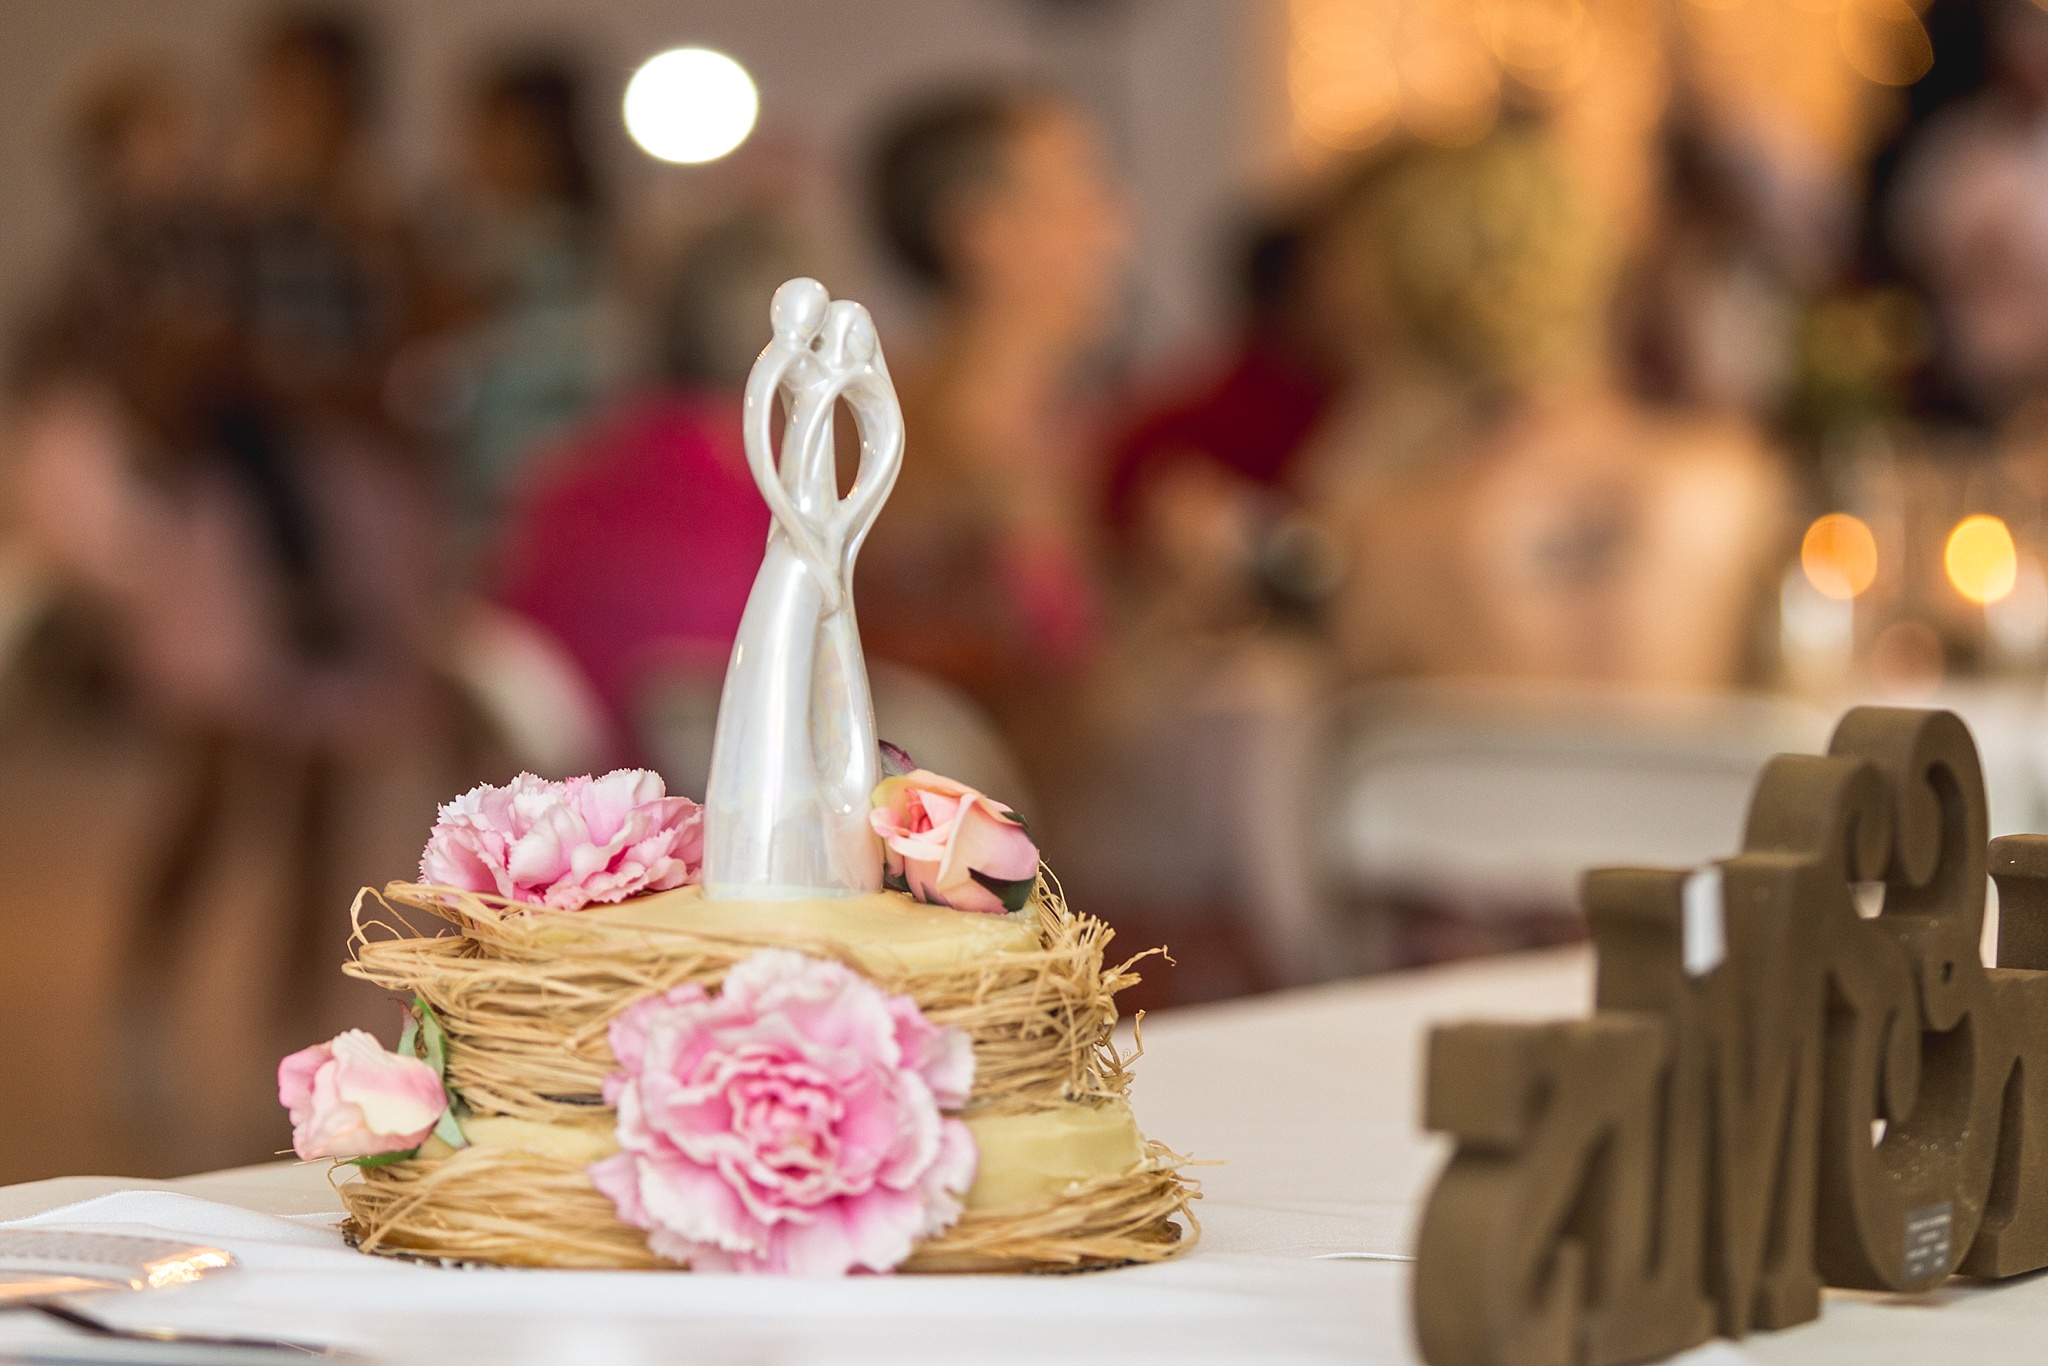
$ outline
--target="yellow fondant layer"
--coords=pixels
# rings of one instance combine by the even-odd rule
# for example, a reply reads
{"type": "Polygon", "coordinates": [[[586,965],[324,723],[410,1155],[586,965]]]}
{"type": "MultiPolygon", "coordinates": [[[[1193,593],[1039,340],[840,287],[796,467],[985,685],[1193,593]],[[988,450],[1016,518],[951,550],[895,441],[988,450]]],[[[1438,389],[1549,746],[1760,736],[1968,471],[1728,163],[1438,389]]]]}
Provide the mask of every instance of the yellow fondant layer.
{"type": "MultiPolygon", "coordinates": [[[[1074,1183],[1125,1174],[1144,1159],[1144,1144],[1128,1104],[1118,1101],[1099,1106],[1073,1104],[1022,1114],[968,1118],[979,1152],[978,1175],[964,1202],[969,1209],[991,1209],[1056,1200],[1074,1183]]],[[[602,1120],[573,1124],[555,1124],[503,1116],[472,1117],[462,1125],[471,1147],[479,1152],[517,1148],[585,1166],[619,1151],[609,1114],[602,1120]]],[[[429,1139],[420,1156],[430,1159],[461,1158],[436,1139],[429,1139]]]]}
{"type": "Polygon", "coordinates": [[[1031,952],[1044,947],[1035,902],[1014,915],[986,915],[919,903],[904,894],[888,892],[853,897],[759,901],[704,898],[700,888],[688,887],[581,912],[578,919],[623,930],[648,929],[706,933],[785,934],[798,939],[828,939],[847,947],[864,967],[921,970],[967,962],[993,954],[1031,952]]]}
{"type": "MultiPolygon", "coordinates": [[[[583,1166],[618,1152],[613,1118],[608,1111],[601,1120],[575,1124],[542,1122],[506,1116],[474,1116],[462,1123],[463,1131],[471,1146],[481,1150],[518,1149],[562,1159],[583,1166]]],[[[423,1146],[422,1155],[429,1155],[423,1146]]]]}
{"type": "Polygon", "coordinates": [[[1145,1158],[1145,1144],[1128,1104],[1120,1100],[1096,1106],[1071,1103],[1050,1109],[1019,1114],[970,1117],[967,1122],[975,1137],[980,1159],[978,1176],[965,1201],[969,1209],[989,1209],[1056,1200],[1074,1183],[1125,1174],[1145,1158]]]}

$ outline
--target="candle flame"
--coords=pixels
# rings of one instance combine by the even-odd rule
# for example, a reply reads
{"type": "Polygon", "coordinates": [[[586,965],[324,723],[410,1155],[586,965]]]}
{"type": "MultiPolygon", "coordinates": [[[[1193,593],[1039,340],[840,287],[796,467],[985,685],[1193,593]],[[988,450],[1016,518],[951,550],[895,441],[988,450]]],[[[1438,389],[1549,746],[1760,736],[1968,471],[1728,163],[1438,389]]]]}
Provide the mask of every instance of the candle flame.
{"type": "Polygon", "coordinates": [[[1949,580],[1960,594],[1974,603],[1987,604],[1999,601],[2012,592],[2018,576],[2018,558],[2014,541],[2004,521],[1994,516],[1980,514],[1966,517],[1954,527],[1945,546],[1944,563],[1949,580]]]}
{"type": "Polygon", "coordinates": [[[1806,531],[1801,548],[1801,566],[1809,582],[1821,595],[1838,600],[1852,599],[1867,590],[1875,580],[1878,567],[1878,553],[1875,538],[1868,525],[1851,514],[1829,513],[1815,520],[1806,531]]]}

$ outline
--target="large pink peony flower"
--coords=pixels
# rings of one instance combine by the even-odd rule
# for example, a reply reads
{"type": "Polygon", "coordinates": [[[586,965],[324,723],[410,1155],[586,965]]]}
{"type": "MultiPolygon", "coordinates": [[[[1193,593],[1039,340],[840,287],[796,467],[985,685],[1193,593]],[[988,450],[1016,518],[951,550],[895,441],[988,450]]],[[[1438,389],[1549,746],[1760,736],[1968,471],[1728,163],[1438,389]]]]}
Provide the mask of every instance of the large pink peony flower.
{"type": "Polygon", "coordinates": [[[305,1048],[282,1059],[278,1068],[279,1101],[291,1112],[294,1149],[302,1159],[371,1156],[416,1148],[434,1128],[448,1105],[448,1098],[433,1068],[420,1060],[385,1050],[370,1033],[350,1029],[327,1043],[305,1048]]]}
{"type": "Polygon", "coordinates": [[[573,911],[591,903],[617,902],[644,891],[666,890],[696,881],[702,856],[702,810],[688,798],[666,796],[662,777],[648,770],[617,770],[600,778],[580,777],[557,784],[523,773],[503,788],[482,784],[442,807],[422,858],[420,880],[573,911]]]}
{"type": "Polygon", "coordinates": [[[885,1272],[903,1262],[917,1243],[954,1223],[977,1168],[977,1152],[965,1123],[940,1113],[966,1104],[975,1063],[964,1031],[933,1026],[907,996],[890,996],[843,964],[765,948],[730,969],[717,998],[690,984],[636,1002],[613,1021],[609,1041],[622,1068],[605,1082],[605,1099],[617,1107],[620,1153],[588,1167],[589,1177],[660,1256],[696,1269],[839,1276],[857,1268],[885,1272]]]}
{"type": "Polygon", "coordinates": [[[1011,808],[953,780],[921,769],[885,779],[876,787],[869,821],[885,845],[885,870],[892,880],[899,880],[919,900],[967,911],[1001,914],[1023,906],[1036,883],[1039,853],[1026,828],[1011,808]]]}

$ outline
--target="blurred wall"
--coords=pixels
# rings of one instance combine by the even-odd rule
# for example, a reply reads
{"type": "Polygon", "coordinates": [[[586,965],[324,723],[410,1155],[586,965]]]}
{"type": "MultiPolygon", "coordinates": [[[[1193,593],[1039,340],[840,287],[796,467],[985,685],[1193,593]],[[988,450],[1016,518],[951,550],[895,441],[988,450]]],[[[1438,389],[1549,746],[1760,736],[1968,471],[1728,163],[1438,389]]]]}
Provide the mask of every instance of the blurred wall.
{"type": "MultiPolygon", "coordinates": [[[[1281,0],[688,0],[378,0],[358,7],[380,24],[387,44],[390,148],[414,185],[443,161],[451,97],[468,66],[500,46],[536,39],[567,41],[604,82],[601,110],[620,182],[667,205],[687,205],[740,170],[661,168],[630,149],[617,127],[616,96],[637,60],[666,47],[699,43],[727,50],[751,70],[762,88],[764,114],[755,158],[801,163],[817,186],[818,211],[848,269],[847,282],[872,296],[886,328],[904,297],[875,266],[848,195],[853,158],[873,116],[904,91],[947,76],[1020,70],[1046,72],[1076,89],[1102,112],[1134,181],[1144,246],[1133,298],[1133,346],[1145,355],[1201,338],[1225,296],[1213,269],[1239,205],[1273,173],[1272,130],[1284,127],[1279,76],[1281,0]]],[[[14,0],[0,5],[0,323],[11,324],[61,244],[68,206],[59,139],[63,100],[84,62],[108,50],[164,51],[188,61],[223,109],[232,105],[232,66],[256,0],[14,0]]]]}

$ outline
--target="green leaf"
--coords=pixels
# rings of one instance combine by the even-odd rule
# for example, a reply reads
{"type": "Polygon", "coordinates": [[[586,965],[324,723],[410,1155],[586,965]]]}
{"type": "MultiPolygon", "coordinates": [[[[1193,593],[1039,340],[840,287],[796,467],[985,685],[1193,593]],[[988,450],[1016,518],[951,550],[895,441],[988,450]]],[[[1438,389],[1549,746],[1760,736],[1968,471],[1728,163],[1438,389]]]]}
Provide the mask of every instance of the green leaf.
{"type": "Polygon", "coordinates": [[[436,1123],[433,1133],[451,1148],[462,1148],[469,1145],[455,1112],[460,1100],[446,1083],[446,1035],[432,1007],[422,997],[415,995],[414,1012],[426,1062],[442,1080],[449,1102],[436,1123]]]}
{"type": "Polygon", "coordinates": [[[446,1068],[446,1035],[433,1009],[421,997],[415,996],[415,1006],[419,1016],[421,1037],[424,1048],[425,1061],[445,1082],[446,1068]]]}
{"type": "Polygon", "coordinates": [[[418,1019],[415,1012],[409,1009],[406,1013],[406,1022],[395,1051],[400,1057],[418,1058],[417,1042],[419,1033],[418,1019]]]}
{"type": "Polygon", "coordinates": [[[384,1166],[397,1162],[411,1159],[417,1155],[417,1148],[408,1151],[386,1153],[348,1159],[350,1163],[364,1169],[384,1166]]]}
{"type": "Polygon", "coordinates": [[[443,1112],[432,1133],[450,1147],[459,1149],[468,1146],[468,1142],[455,1115],[453,1101],[443,1112]]]}
{"type": "Polygon", "coordinates": [[[1008,912],[1016,912],[1027,904],[1037,883],[1036,874],[1029,878],[1016,880],[1001,880],[990,877],[976,870],[969,870],[974,881],[995,895],[1008,912]]]}

